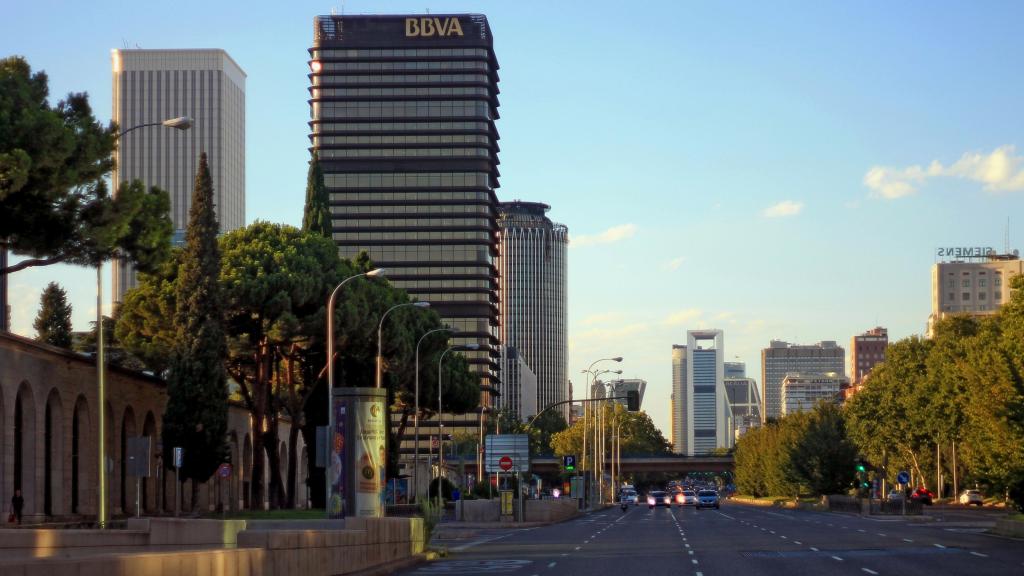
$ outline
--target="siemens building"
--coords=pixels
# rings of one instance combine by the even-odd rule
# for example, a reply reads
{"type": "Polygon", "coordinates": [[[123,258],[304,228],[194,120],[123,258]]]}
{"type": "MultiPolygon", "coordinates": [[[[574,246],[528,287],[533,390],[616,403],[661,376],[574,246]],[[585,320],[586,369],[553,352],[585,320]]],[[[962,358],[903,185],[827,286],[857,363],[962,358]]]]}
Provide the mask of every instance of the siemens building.
{"type": "MultiPolygon", "coordinates": [[[[458,329],[454,344],[479,344],[479,350],[464,353],[481,380],[483,406],[488,406],[497,381],[499,355],[497,335],[498,309],[497,272],[493,261],[497,254],[498,134],[494,125],[498,115],[498,67],[486,16],[474,14],[448,15],[331,15],[314,17],[314,38],[310,53],[310,150],[318,156],[330,197],[333,237],[343,258],[353,258],[365,251],[377,266],[385,268],[390,282],[437,310],[445,324],[458,329]]],[[[444,416],[445,426],[477,426],[477,416],[444,416]]],[[[412,452],[407,438],[402,453],[412,452]]]]}

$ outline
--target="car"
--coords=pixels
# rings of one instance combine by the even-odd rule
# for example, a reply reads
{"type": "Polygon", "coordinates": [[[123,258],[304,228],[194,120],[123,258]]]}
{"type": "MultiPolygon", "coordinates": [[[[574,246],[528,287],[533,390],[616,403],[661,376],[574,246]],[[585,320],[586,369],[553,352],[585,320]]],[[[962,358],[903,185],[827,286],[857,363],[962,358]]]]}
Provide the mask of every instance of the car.
{"type": "Polygon", "coordinates": [[[681,504],[685,506],[696,506],[698,501],[696,491],[687,489],[682,492],[683,500],[681,504]]]}
{"type": "Polygon", "coordinates": [[[910,497],[911,500],[919,502],[925,505],[932,505],[935,495],[923,486],[913,492],[910,497]]]}
{"type": "Polygon", "coordinates": [[[717,492],[713,490],[700,490],[697,494],[697,502],[695,506],[698,509],[707,507],[710,508],[719,509],[720,505],[719,497],[717,492]]]}
{"type": "Polygon", "coordinates": [[[982,507],[984,498],[979,490],[964,490],[962,494],[959,497],[959,503],[966,505],[974,504],[982,507]]]}
{"type": "Polygon", "coordinates": [[[902,491],[896,489],[892,489],[889,493],[887,497],[887,502],[900,502],[904,499],[904,495],[902,491]]]}
{"type": "Polygon", "coordinates": [[[628,504],[637,505],[638,503],[638,494],[633,490],[623,490],[620,497],[620,501],[628,504]]]}
{"type": "Polygon", "coordinates": [[[660,506],[671,507],[671,497],[665,491],[653,491],[648,493],[647,502],[650,509],[652,509],[656,506],[660,506]]]}

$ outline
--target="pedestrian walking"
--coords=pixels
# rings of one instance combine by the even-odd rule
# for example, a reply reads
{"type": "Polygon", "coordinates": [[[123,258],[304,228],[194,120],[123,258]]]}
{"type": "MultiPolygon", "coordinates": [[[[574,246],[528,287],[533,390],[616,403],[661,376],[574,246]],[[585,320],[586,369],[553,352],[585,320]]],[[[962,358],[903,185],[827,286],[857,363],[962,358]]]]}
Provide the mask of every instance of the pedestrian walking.
{"type": "Polygon", "coordinates": [[[11,500],[11,513],[14,522],[21,525],[24,500],[21,490],[17,489],[11,500]]]}

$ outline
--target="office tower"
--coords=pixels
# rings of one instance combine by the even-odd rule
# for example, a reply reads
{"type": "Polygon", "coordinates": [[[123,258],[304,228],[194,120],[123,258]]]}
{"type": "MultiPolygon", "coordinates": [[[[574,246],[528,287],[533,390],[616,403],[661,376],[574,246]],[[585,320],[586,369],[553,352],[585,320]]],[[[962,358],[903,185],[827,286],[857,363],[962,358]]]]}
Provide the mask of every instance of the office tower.
{"type": "Polygon", "coordinates": [[[838,404],[842,404],[842,391],[849,383],[848,379],[841,375],[833,373],[815,374],[787,373],[782,380],[782,401],[781,416],[812,410],[819,401],[832,402],[838,404]]]}
{"type": "Polygon", "coordinates": [[[927,335],[933,336],[935,323],[949,314],[954,313],[981,316],[993,314],[1010,298],[1010,278],[1024,272],[1024,262],[1020,259],[1017,249],[1007,254],[998,254],[990,248],[939,248],[936,256],[944,260],[932,265],[931,313],[928,320],[927,335]]]}
{"type": "Polygon", "coordinates": [[[733,361],[733,362],[724,362],[724,376],[726,379],[735,378],[746,378],[745,363],[743,362],[733,361]]]}
{"type": "Polygon", "coordinates": [[[516,348],[511,346],[500,346],[501,353],[500,368],[502,393],[499,397],[496,405],[502,409],[509,409],[519,420],[528,421],[538,414],[538,380],[537,376],[516,348]]]}
{"type": "Polygon", "coordinates": [[[840,375],[845,375],[845,359],[844,350],[833,341],[823,341],[813,345],[798,345],[772,339],[768,348],[762,349],[762,400],[764,404],[763,418],[779,418],[782,414],[782,382],[787,373],[818,374],[834,373],[840,375]]]}
{"type": "Polygon", "coordinates": [[[874,366],[885,360],[885,353],[888,343],[887,329],[882,327],[876,327],[851,338],[851,385],[855,387],[861,385],[874,366]]]}
{"type": "Polygon", "coordinates": [[[685,345],[674,345],[672,347],[672,388],[670,409],[671,413],[671,440],[674,453],[685,454],[688,439],[687,432],[687,413],[688,409],[686,391],[687,349],[685,345]]]}
{"type": "MultiPolygon", "coordinates": [[[[500,203],[498,209],[499,255],[496,259],[501,294],[499,339],[503,345],[515,347],[537,377],[536,397],[531,400],[541,409],[569,398],[567,387],[567,253],[568,235],[566,226],[553,223],[546,215],[550,207],[543,203],[515,201],[500,203]]],[[[503,377],[500,385],[499,406],[518,412],[521,393],[503,377]]],[[[568,415],[568,405],[560,410],[564,417],[568,415]]]]}
{"type": "MultiPolygon", "coordinates": [[[[481,380],[481,407],[491,407],[491,394],[496,391],[499,356],[497,333],[498,307],[497,276],[494,260],[497,253],[498,134],[495,127],[498,105],[498,68],[485,15],[458,15],[331,15],[315,17],[310,63],[311,149],[318,156],[330,197],[333,235],[342,257],[353,258],[365,251],[376,265],[385,268],[390,281],[416,299],[430,302],[446,324],[459,329],[453,343],[479,345],[479,350],[463,353],[481,380]]],[[[476,431],[484,412],[442,416],[447,433],[476,431]]],[[[414,452],[411,437],[405,437],[400,451],[406,456],[414,452]]],[[[437,433],[436,418],[421,434],[437,433]]],[[[430,448],[421,435],[421,454],[430,448]]]]}
{"type": "MultiPolygon", "coordinates": [[[[169,192],[175,243],[183,242],[200,154],[207,154],[215,196],[214,204],[221,233],[245,226],[245,73],[224,50],[216,49],[114,49],[112,53],[113,87],[113,119],[122,130],[131,130],[119,140],[113,181],[117,183],[139,179],[147,186],[156,186],[169,192]],[[183,131],[159,126],[133,128],[182,116],[193,118],[192,128],[183,131]]],[[[115,261],[113,268],[113,300],[119,303],[127,290],[136,285],[134,271],[125,262],[115,261]]]]}
{"type": "Polygon", "coordinates": [[[748,430],[761,424],[761,401],[756,382],[753,378],[737,377],[726,377],[724,383],[732,417],[732,436],[737,439],[748,430]]]}
{"type": "Polygon", "coordinates": [[[628,392],[634,391],[638,393],[639,402],[638,406],[642,408],[643,404],[644,395],[646,388],[646,381],[641,379],[617,379],[606,382],[606,384],[610,390],[610,396],[615,397],[613,401],[625,407],[627,406],[627,400],[625,397],[628,392]]]}
{"type": "Polygon", "coordinates": [[[732,447],[729,421],[731,417],[724,386],[724,338],[722,330],[692,330],[687,332],[687,357],[684,393],[686,408],[685,454],[689,456],[707,454],[720,447],[732,447]]]}

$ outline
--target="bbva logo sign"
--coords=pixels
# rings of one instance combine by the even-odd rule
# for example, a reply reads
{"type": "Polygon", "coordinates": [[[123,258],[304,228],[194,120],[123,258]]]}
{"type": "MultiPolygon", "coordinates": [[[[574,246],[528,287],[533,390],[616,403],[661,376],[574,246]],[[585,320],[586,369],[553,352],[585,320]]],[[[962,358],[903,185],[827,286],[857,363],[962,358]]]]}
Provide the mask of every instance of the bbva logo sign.
{"type": "Polygon", "coordinates": [[[406,37],[459,36],[465,36],[458,18],[451,18],[424,17],[420,18],[405,18],[405,33],[406,37]]]}

